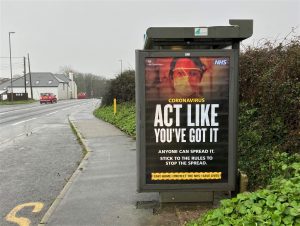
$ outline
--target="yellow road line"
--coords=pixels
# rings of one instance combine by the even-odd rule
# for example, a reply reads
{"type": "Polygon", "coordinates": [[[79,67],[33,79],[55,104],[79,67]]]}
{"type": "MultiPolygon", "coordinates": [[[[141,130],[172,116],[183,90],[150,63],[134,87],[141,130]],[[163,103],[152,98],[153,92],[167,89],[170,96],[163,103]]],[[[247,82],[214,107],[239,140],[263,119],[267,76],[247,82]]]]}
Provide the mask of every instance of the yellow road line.
{"type": "Polygon", "coordinates": [[[32,223],[31,222],[28,218],[22,217],[16,217],[17,212],[18,212],[22,209],[26,207],[33,207],[32,213],[37,213],[41,211],[44,205],[43,203],[39,202],[29,202],[31,203],[27,203],[21,204],[17,206],[13,209],[11,210],[9,214],[8,213],[5,219],[9,222],[12,222],[17,224],[20,226],[28,226],[32,223]]]}

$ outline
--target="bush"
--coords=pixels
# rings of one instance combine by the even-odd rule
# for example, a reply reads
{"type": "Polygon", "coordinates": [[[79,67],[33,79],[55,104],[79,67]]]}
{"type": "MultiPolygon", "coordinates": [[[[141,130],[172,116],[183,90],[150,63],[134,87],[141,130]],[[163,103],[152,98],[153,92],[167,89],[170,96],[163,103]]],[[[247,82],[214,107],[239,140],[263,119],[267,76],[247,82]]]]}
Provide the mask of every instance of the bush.
{"type": "Polygon", "coordinates": [[[294,160],[292,154],[297,153],[300,148],[300,122],[300,86],[299,75],[300,43],[298,38],[284,45],[283,44],[275,45],[267,42],[262,46],[258,48],[249,47],[241,54],[240,61],[240,98],[239,131],[238,136],[239,148],[238,152],[239,162],[239,168],[247,173],[249,180],[250,189],[253,190],[259,187],[263,187],[270,183],[271,179],[279,175],[278,167],[294,160]]]}
{"type": "Polygon", "coordinates": [[[116,98],[119,103],[131,101],[135,101],[135,72],[132,70],[127,70],[122,73],[122,75],[118,75],[116,78],[111,80],[110,83],[108,90],[105,94],[102,100],[102,104],[105,105],[110,105],[113,103],[113,99],[116,98]]]}
{"type": "Polygon", "coordinates": [[[265,144],[273,144],[279,147],[279,149],[289,153],[296,153],[300,147],[300,139],[299,135],[300,131],[299,123],[300,119],[300,82],[299,78],[300,72],[299,62],[300,56],[300,40],[297,38],[285,44],[279,43],[278,45],[267,42],[259,48],[248,47],[240,56],[240,99],[242,103],[247,103],[248,109],[255,115],[254,126],[251,121],[246,121],[247,125],[258,128],[259,133],[256,138],[261,137],[265,144]]]}
{"type": "Polygon", "coordinates": [[[209,211],[202,217],[200,219],[189,222],[187,226],[198,226],[229,225],[275,225],[300,225],[300,162],[299,164],[300,156],[296,155],[297,162],[294,163],[289,166],[285,165],[282,168],[282,174],[284,175],[274,179],[271,185],[267,189],[259,190],[255,192],[238,194],[236,198],[222,200],[219,208],[209,211]]]}
{"type": "Polygon", "coordinates": [[[238,162],[239,168],[247,174],[249,178],[249,189],[254,190],[260,187],[264,187],[271,182],[272,178],[279,176],[281,172],[280,169],[282,165],[295,161],[295,156],[280,150],[283,141],[282,137],[286,134],[284,125],[281,120],[274,121],[271,127],[266,127],[259,117],[260,113],[259,108],[252,108],[247,104],[241,104],[240,107],[239,126],[238,141],[239,145],[238,154],[238,162]]]}

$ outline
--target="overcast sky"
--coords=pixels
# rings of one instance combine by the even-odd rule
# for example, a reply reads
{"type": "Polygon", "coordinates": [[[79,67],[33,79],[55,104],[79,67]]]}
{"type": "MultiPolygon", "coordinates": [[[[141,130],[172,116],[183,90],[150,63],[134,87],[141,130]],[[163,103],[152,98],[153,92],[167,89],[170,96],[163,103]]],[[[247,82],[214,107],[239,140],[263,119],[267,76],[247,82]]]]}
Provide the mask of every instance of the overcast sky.
{"type": "MultiPolygon", "coordinates": [[[[229,25],[229,19],[254,19],[254,32],[253,37],[242,44],[247,45],[256,43],[263,38],[276,39],[284,38],[294,27],[298,27],[295,31],[296,36],[300,34],[300,0],[282,0],[278,1],[264,0],[249,0],[229,1],[223,0],[217,1],[213,0],[205,1],[198,0],[192,1],[173,1],[167,0],[153,1],[116,1],[88,0],[76,1],[67,0],[61,1],[47,1],[43,0],[27,1],[0,0],[0,16],[1,24],[0,57],[9,57],[8,31],[17,32],[11,36],[12,46],[12,57],[21,57],[30,54],[31,66],[31,71],[38,72],[58,72],[61,66],[68,66],[80,72],[91,73],[109,78],[113,78],[120,70],[120,58],[123,62],[123,69],[135,68],[135,49],[142,49],[144,41],[143,35],[148,27],[177,26],[187,27],[229,25]]],[[[9,58],[0,58],[0,77],[9,77],[9,58]]],[[[22,74],[22,59],[14,59],[13,74],[22,74]]]]}

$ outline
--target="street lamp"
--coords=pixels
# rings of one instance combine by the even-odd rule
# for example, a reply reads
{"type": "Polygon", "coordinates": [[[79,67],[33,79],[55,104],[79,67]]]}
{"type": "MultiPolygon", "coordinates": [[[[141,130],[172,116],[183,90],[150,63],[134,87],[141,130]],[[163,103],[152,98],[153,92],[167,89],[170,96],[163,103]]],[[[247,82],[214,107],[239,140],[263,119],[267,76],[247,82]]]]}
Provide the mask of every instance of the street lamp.
{"type": "Polygon", "coordinates": [[[12,66],[11,51],[11,34],[13,34],[16,32],[9,32],[9,44],[10,58],[10,67],[11,81],[11,100],[13,103],[13,91],[12,76],[12,66]]]}
{"type": "Polygon", "coordinates": [[[123,59],[119,60],[121,64],[121,77],[122,75],[122,60],[123,59]]]}

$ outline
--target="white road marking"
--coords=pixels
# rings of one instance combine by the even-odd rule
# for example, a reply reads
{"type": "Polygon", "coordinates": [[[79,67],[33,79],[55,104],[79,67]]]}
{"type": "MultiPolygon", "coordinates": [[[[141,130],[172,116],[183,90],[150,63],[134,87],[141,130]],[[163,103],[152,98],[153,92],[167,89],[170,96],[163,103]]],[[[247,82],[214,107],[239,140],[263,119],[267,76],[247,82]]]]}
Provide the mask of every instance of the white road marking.
{"type": "MultiPolygon", "coordinates": [[[[18,109],[10,110],[4,112],[0,112],[0,115],[12,113],[11,112],[19,111],[30,110],[36,108],[40,108],[43,106],[41,105],[37,105],[39,106],[35,106],[23,108],[19,109],[21,108],[18,109]]],[[[43,107],[46,106],[45,104],[43,107]]]]}
{"type": "Polygon", "coordinates": [[[12,141],[17,138],[23,136],[27,134],[24,133],[16,135],[16,137],[11,139],[6,139],[1,142],[0,141],[0,145],[4,144],[5,143],[12,141]]]}
{"type": "Polygon", "coordinates": [[[76,105],[62,109],[64,111],[72,108],[81,106],[83,104],[79,104],[77,105],[76,105]]]}
{"type": "Polygon", "coordinates": [[[47,116],[57,113],[59,111],[56,111],[46,114],[47,116]]]}
{"type": "Polygon", "coordinates": [[[0,115],[5,114],[9,114],[9,113],[17,111],[30,110],[32,109],[42,107],[40,106],[33,106],[35,107],[24,108],[12,110],[7,111],[3,112],[0,113],[0,115]]]}
{"type": "Polygon", "coordinates": [[[7,142],[11,141],[11,139],[6,139],[4,140],[0,143],[0,145],[1,145],[7,142]]]}
{"type": "Polygon", "coordinates": [[[20,121],[16,123],[12,124],[13,126],[23,123],[36,119],[37,118],[31,118],[31,119],[20,121]]]}
{"type": "Polygon", "coordinates": [[[39,126],[41,127],[37,127],[30,130],[32,131],[26,133],[22,133],[17,135],[13,138],[6,139],[1,141],[0,144],[1,145],[8,142],[13,141],[13,140],[22,136],[26,136],[26,135],[34,133],[40,130],[45,128],[47,126],[39,126]]]}
{"type": "Polygon", "coordinates": [[[68,107],[61,110],[63,110],[64,111],[70,109],[72,107],[68,107]]]}

